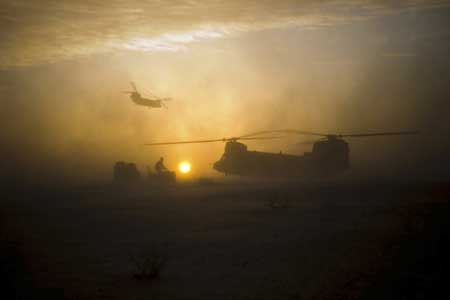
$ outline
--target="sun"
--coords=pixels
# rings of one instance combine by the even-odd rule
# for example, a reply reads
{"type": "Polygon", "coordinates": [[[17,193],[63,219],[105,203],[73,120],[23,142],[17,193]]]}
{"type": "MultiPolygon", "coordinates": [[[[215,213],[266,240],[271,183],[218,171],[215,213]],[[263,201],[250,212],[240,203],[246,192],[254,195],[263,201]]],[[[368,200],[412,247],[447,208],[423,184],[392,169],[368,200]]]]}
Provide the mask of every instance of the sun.
{"type": "Polygon", "coordinates": [[[178,168],[181,173],[186,174],[190,172],[191,170],[191,164],[189,162],[185,161],[184,161],[180,163],[179,162],[178,168]]]}

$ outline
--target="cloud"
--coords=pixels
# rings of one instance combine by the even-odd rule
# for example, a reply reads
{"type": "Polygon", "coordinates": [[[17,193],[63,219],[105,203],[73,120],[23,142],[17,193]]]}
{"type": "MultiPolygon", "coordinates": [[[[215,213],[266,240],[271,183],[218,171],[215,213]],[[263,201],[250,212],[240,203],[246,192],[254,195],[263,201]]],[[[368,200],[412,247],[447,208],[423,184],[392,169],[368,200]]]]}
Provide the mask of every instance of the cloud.
{"type": "Polygon", "coordinates": [[[417,56],[417,54],[415,53],[403,52],[405,53],[386,53],[382,55],[383,57],[392,58],[412,58],[417,56]]]}
{"type": "Polygon", "coordinates": [[[187,50],[186,44],[201,40],[219,38],[224,37],[227,33],[227,31],[219,28],[210,28],[205,27],[182,33],[168,33],[152,38],[134,38],[128,41],[114,44],[117,49],[123,49],[148,52],[164,51],[175,52],[185,50],[187,50]]]}
{"type": "Polygon", "coordinates": [[[3,2],[0,9],[0,50],[2,54],[0,58],[0,68],[5,68],[55,62],[76,57],[122,50],[143,51],[182,51],[187,49],[188,44],[205,39],[220,38],[249,31],[285,26],[303,26],[307,28],[314,28],[338,23],[365,20],[381,14],[393,13],[400,10],[431,8],[449,5],[449,1],[435,0],[410,0],[402,1],[380,0],[367,0],[363,1],[347,0],[340,1],[328,0],[318,2],[310,0],[288,1],[221,1],[217,0],[203,1],[121,1],[117,0],[105,1],[60,1],[44,0],[40,2],[29,0],[3,2]]]}

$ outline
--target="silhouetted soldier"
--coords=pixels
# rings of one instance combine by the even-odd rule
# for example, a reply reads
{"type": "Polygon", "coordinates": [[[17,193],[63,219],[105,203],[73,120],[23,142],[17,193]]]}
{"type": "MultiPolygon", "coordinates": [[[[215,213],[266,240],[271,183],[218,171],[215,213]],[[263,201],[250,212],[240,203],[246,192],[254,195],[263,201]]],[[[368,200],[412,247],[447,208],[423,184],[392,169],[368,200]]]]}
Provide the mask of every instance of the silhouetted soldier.
{"type": "Polygon", "coordinates": [[[169,170],[165,167],[164,163],[164,159],[165,158],[161,157],[160,158],[156,164],[155,163],[155,168],[156,172],[160,174],[164,172],[166,172],[169,170]]]}

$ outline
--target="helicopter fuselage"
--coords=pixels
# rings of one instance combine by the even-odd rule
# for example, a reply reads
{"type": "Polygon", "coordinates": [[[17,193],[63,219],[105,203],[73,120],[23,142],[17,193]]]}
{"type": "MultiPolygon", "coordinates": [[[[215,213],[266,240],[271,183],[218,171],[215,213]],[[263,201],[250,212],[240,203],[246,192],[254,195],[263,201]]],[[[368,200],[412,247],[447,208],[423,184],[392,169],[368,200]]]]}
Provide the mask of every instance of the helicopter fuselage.
{"type": "Polygon", "coordinates": [[[349,156],[349,144],[342,138],[357,138],[383,136],[406,135],[418,134],[418,131],[400,131],[342,134],[327,134],[301,130],[291,129],[280,129],[276,130],[265,130],[235,137],[217,139],[209,139],[153,143],[145,144],[149,146],[189,144],[201,143],[226,142],[225,150],[221,158],[213,164],[213,168],[219,172],[232,175],[275,177],[294,177],[315,176],[322,177],[342,173],[350,167],[349,156]],[[248,151],[247,146],[237,140],[270,140],[284,137],[285,134],[289,134],[310,135],[322,138],[314,143],[311,152],[307,152],[302,155],[294,155],[279,153],[273,153],[253,151],[248,151]]]}
{"type": "Polygon", "coordinates": [[[225,151],[220,160],[214,163],[213,168],[222,173],[233,175],[251,176],[278,177],[292,177],[333,175],[344,171],[349,168],[349,148],[347,143],[343,140],[339,138],[331,138],[314,143],[312,152],[308,152],[301,155],[294,155],[278,153],[272,153],[253,151],[248,151],[246,145],[235,141],[228,141],[225,146],[225,151]]]}
{"type": "Polygon", "coordinates": [[[160,108],[163,106],[161,100],[153,100],[145,98],[142,97],[139,93],[135,92],[133,93],[132,93],[130,97],[135,104],[145,106],[152,108],[160,108]]]}

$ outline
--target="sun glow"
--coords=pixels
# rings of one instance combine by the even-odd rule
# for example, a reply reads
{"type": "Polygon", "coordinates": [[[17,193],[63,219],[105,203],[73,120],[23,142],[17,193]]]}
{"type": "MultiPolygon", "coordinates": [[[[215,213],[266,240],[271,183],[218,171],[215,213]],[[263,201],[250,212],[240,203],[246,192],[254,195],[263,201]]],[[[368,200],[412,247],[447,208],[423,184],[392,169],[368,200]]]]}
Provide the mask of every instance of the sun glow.
{"type": "Polygon", "coordinates": [[[190,172],[191,170],[191,164],[188,162],[185,161],[181,162],[178,166],[179,171],[184,174],[186,174],[190,172]]]}

